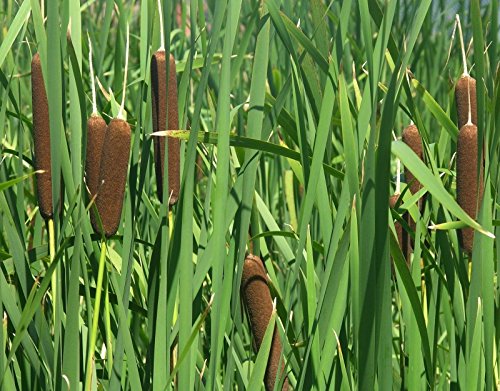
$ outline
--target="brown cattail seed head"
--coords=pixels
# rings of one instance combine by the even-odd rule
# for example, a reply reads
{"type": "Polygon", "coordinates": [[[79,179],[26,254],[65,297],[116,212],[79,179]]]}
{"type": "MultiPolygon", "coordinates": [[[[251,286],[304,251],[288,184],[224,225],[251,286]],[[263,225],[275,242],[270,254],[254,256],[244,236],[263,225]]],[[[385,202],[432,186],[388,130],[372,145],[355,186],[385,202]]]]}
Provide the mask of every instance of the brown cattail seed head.
{"type": "MultiPolygon", "coordinates": [[[[478,153],[478,141],[477,139],[478,133],[476,125],[465,125],[460,130],[457,145],[457,170],[456,174],[457,178],[457,195],[458,203],[466,213],[474,219],[476,218],[478,201],[482,199],[484,187],[483,182],[483,164],[480,165],[480,169],[479,182],[477,173],[478,153]]],[[[472,252],[474,232],[472,228],[464,228],[459,231],[459,236],[462,248],[469,254],[472,252]]]]}
{"type": "MultiPolygon", "coordinates": [[[[164,50],[159,50],[153,55],[151,65],[153,131],[156,132],[166,130],[177,130],[179,126],[178,123],[178,112],[176,66],[174,57],[170,55],[168,88],[167,92],[167,74],[165,54],[164,50]],[[167,101],[168,103],[168,124],[167,121],[167,101]]],[[[178,138],[164,137],[154,137],[154,155],[158,197],[162,199],[165,147],[165,140],[168,140],[168,172],[169,182],[168,187],[170,200],[170,204],[175,204],[179,196],[180,180],[180,142],[178,138]]]]}
{"type": "MultiPolygon", "coordinates": [[[[105,137],[107,129],[107,125],[103,118],[97,115],[92,115],[87,122],[87,139],[86,162],[86,168],[85,172],[87,185],[89,189],[90,200],[95,197],[99,190],[100,161],[105,137]]],[[[90,208],[90,213],[93,226],[100,226],[95,211],[95,205],[90,208]]]]}
{"type": "MultiPolygon", "coordinates": [[[[412,251],[411,241],[411,237],[408,233],[403,227],[399,221],[394,221],[395,228],[399,245],[404,256],[408,266],[410,263],[410,255],[412,251]]],[[[389,198],[389,203],[391,209],[395,208],[401,194],[396,193],[389,198]]],[[[407,222],[410,226],[410,220],[412,220],[408,212],[405,212],[402,216],[405,222],[407,222]]]]}
{"type": "MultiPolygon", "coordinates": [[[[422,141],[418,130],[416,126],[412,124],[405,128],[402,134],[402,141],[409,146],[418,157],[423,161],[423,152],[422,141]]],[[[406,181],[410,188],[411,193],[415,194],[422,188],[421,184],[409,170],[405,167],[405,173],[406,181]]]]}
{"type": "Polygon", "coordinates": [[[468,122],[469,114],[469,94],[470,96],[471,120],[473,124],[477,126],[477,114],[476,91],[476,80],[468,75],[462,75],[456,84],[455,91],[456,108],[457,112],[458,128],[461,129],[468,122]]]}
{"type": "MultiPolygon", "coordinates": [[[[259,350],[272,314],[273,308],[272,300],[267,281],[266,271],[260,259],[253,255],[248,255],[244,262],[241,285],[241,290],[244,302],[248,310],[249,320],[255,343],[255,347],[257,351],[259,350]]],[[[266,390],[273,390],[278,372],[278,367],[281,356],[282,346],[276,326],[275,328],[271,348],[264,378],[266,390]]],[[[288,381],[285,377],[282,390],[288,390],[288,381]]],[[[281,375],[284,369],[283,359],[281,359],[281,375]]]]}
{"type": "Polygon", "coordinates": [[[35,155],[34,157],[35,169],[45,171],[36,175],[38,200],[40,212],[44,219],[50,219],[53,215],[51,169],[50,127],[48,102],[44,82],[40,58],[37,52],[33,57],[31,65],[32,91],[34,149],[35,155]]]}
{"type": "Polygon", "coordinates": [[[98,220],[92,222],[95,231],[108,237],[115,234],[119,226],[122,210],[128,167],[131,139],[131,132],[130,127],[127,122],[121,119],[113,119],[108,126],[102,148],[100,163],[98,190],[96,204],[102,223],[102,230],[101,230],[98,220]]]}
{"type": "Polygon", "coordinates": [[[87,122],[87,139],[86,162],[86,180],[89,190],[91,199],[96,193],[97,195],[98,189],[100,166],[100,162],[104,140],[107,128],[107,125],[103,118],[97,115],[92,115],[87,122]]]}

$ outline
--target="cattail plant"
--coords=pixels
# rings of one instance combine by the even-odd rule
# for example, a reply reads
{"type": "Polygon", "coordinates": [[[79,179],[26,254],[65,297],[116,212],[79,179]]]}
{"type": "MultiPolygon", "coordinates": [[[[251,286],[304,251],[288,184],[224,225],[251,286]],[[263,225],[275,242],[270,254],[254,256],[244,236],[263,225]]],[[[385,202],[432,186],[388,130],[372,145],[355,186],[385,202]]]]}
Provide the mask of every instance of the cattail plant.
{"type": "Polygon", "coordinates": [[[51,168],[50,126],[49,119],[49,112],[47,96],[44,81],[39,53],[36,53],[33,57],[31,65],[33,125],[34,143],[34,150],[35,154],[34,159],[35,169],[40,172],[36,174],[37,191],[39,208],[42,217],[46,220],[52,219],[53,211],[51,168]]]}
{"type": "Polygon", "coordinates": [[[97,334],[102,288],[106,258],[106,238],[115,234],[118,229],[121,217],[128,167],[131,139],[131,132],[129,124],[123,119],[129,54],[129,27],[127,23],[125,63],[121,105],[117,116],[109,124],[102,145],[102,151],[99,164],[99,174],[96,204],[100,222],[93,221],[94,230],[102,236],[98,275],[96,285],[96,296],[93,315],[92,326],[89,342],[88,357],[87,361],[85,389],[91,390],[95,346],[97,339],[97,334]]]}
{"type": "MultiPolygon", "coordinates": [[[[131,139],[131,132],[129,124],[123,119],[128,61],[128,31],[127,34],[125,72],[123,86],[122,100],[117,118],[114,118],[109,124],[102,143],[102,149],[99,161],[95,160],[93,169],[99,166],[99,174],[97,183],[92,184],[88,187],[92,193],[92,185],[97,191],[96,205],[100,220],[99,222],[94,219],[93,224],[94,230],[107,237],[114,235],[118,229],[121,217],[128,167],[131,139]]],[[[92,152],[97,154],[97,151],[92,152]]]]}
{"type": "Polygon", "coordinates": [[[463,64],[463,73],[457,82],[455,88],[455,99],[457,114],[458,129],[461,129],[464,125],[468,123],[469,115],[470,114],[472,124],[477,125],[477,113],[476,90],[476,80],[470,76],[467,67],[467,63],[462,31],[459,16],[456,14],[456,19],[459,31],[463,64]]]}
{"type": "MultiPolygon", "coordinates": [[[[48,101],[44,81],[41,62],[39,52],[33,56],[31,65],[33,126],[35,158],[34,159],[35,168],[37,171],[36,177],[38,202],[40,212],[47,224],[49,243],[49,253],[50,263],[54,260],[56,252],[55,249],[55,232],[53,216],[53,209],[51,165],[50,126],[48,101]]],[[[52,296],[54,301],[56,301],[58,292],[57,283],[57,270],[51,277],[52,296]]],[[[53,315],[54,320],[57,320],[56,311],[57,306],[54,306],[53,315]]]]}
{"type": "MultiPolygon", "coordinates": [[[[86,159],[85,176],[91,201],[95,201],[99,188],[100,163],[107,126],[107,125],[103,118],[98,114],[96,102],[96,95],[94,79],[94,74],[92,62],[92,45],[89,37],[89,62],[91,78],[92,92],[93,111],[87,122],[87,138],[86,159]]],[[[95,227],[99,225],[94,206],[90,211],[93,226],[95,227]]]]}
{"type": "MultiPolygon", "coordinates": [[[[456,85],[455,92],[458,126],[460,130],[457,142],[457,161],[456,165],[457,183],[457,200],[459,204],[471,217],[475,219],[477,214],[478,203],[482,198],[484,188],[483,181],[483,161],[479,166],[479,173],[477,172],[478,162],[478,141],[477,118],[476,93],[476,80],[469,76],[461,26],[459,16],[455,15],[459,31],[461,46],[464,71],[456,85]]],[[[471,255],[473,245],[474,231],[472,228],[464,228],[459,231],[459,238],[463,250],[471,255]]]]}
{"type": "MultiPolygon", "coordinates": [[[[252,255],[248,255],[244,262],[241,285],[242,296],[247,309],[251,328],[254,339],[256,352],[260,349],[273,309],[272,299],[268,285],[266,273],[265,269],[259,257],[252,255]]],[[[284,370],[283,360],[281,356],[282,347],[278,332],[275,327],[264,380],[267,391],[274,390],[275,383],[277,376],[282,377],[284,370]],[[281,368],[278,367],[281,360],[281,368]]],[[[282,390],[288,390],[288,379],[285,377],[282,390]]]]}
{"type": "MultiPolygon", "coordinates": [[[[178,130],[178,104],[177,89],[176,68],[175,59],[171,53],[169,59],[168,89],[167,88],[167,69],[164,36],[163,22],[160,1],[158,1],[161,36],[161,47],[152,55],[151,68],[152,117],[153,121],[153,131],[156,132],[167,130],[178,130]]],[[[180,180],[180,143],[179,139],[167,136],[168,144],[168,188],[169,204],[171,205],[176,203],[179,196],[180,180]]],[[[154,152],[155,170],[157,182],[157,191],[159,199],[162,200],[163,196],[163,185],[165,153],[165,137],[154,137],[154,152]]]]}

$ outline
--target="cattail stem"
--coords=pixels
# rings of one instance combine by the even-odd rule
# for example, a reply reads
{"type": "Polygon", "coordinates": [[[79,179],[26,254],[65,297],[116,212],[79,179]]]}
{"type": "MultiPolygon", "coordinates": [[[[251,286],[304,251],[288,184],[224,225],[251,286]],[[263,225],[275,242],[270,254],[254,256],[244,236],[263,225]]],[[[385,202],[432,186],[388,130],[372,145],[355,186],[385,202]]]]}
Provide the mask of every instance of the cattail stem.
{"type": "Polygon", "coordinates": [[[107,339],[106,345],[107,345],[106,349],[109,353],[107,356],[108,360],[107,365],[108,369],[108,373],[111,373],[113,366],[112,342],[112,338],[113,334],[112,335],[111,321],[110,316],[111,312],[109,296],[109,286],[108,281],[107,277],[104,281],[105,301],[104,303],[105,323],[107,339]]]}
{"type": "Polygon", "coordinates": [[[101,246],[101,251],[99,263],[96,291],[92,325],[89,346],[87,362],[86,369],[86,379],[85,386],[86,390],[90,391],[91,389],[92,378],[94,358],[94,354],[96,342],[100,307],[102,288],[104,273],[105,266],[106,262],[106,239],[102,239],[101,246]]]}
{"type": "Polygon", "coordinates": [[[90,36],[88,36],[89,50],[89,63],[91,80],[92,96],[92,105],[93,109],[92,112],[92,116],[97,116],[98,114],[96,100],[95,78],[92,59],[92,46],[90,38],[90,36]]]}
{"type": "Polygon", "coordinates": [[[161,0],[158,0],[158,10],[159,14],[160,32],[160,42],[161,42],[159,50],[164,50],[165,48],[164,26],[163,21],[163,17],[161,4],[161,0]]]}
{"type": "Polygon", "coordinates": [[[126,41],[126,47],[125,62],[125,66],[123,84],[122,95],[122,99],[119,111],[117,117],[119,119],[124,119],[124,114],[123,114],[125,103],[125,97],[127,78],[128,67],[129,55],[129,25],[127,22],[126,41]]]}
{"type": "MultiPolygon", "coordinates": [[[[50,264],[52,264],[55,258],[55,235],[54,222],[52,218],[50,218],[47,223],[48,227],[49,245],[49,254],[50,264]]],[[[52,292],[53,302],[53,315],[54,325],[56,324],[57,298],[58,293],[57,286],[57,268],[55,269],[51,277],[52,292]]]]}
{"type": "Polygon", "coordinates": [[[463,76],[469,76],[469,74],[467,68],[467,62],[465,49],[464,44],[463,35],[460,20],[460,18],[458,14],[456,14],[456,22],[458,26],[460,43],[461,45],[462,56],[463,64],[463,76]]]}

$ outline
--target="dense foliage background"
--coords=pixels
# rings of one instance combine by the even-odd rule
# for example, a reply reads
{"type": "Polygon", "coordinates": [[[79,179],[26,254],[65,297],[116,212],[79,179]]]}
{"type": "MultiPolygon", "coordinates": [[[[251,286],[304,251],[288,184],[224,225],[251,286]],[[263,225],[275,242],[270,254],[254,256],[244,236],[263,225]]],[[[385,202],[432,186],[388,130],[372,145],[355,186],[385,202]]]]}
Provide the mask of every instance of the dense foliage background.
{"type": "Polygon", "coordinates": [[[257,357],[240,295],[241,266],[248,250],[262,257],[269,275],[288,378],[293,389],[492,389],[500,387],[499,188],[500,93],[498,1],[256,0],[163,1],[166,48],[177,60],[179,114],[181,146],[181,200],[171,209],[157,197],[152,148],[150,61],[160,42],[157,1],[76,1],[0,0],[0,312],[4,317],[0,333],[0,380],[2,389],[171,389],[240,389],[261,387],[267,350],[257,357]],[[92,42],[94,67],[98,83],[97,108],[107,122],[117,113],[122,94],[127,23],[130,27],[130,52],[125,110],[133,135],[121,228],[108,242],[92,382],[85,384],[101,242],[92,230],[88,213],[89,201],[83,179],[88,118],[92,108],[88,41],[92,42]],[[484,199],[476,224],[456,204],[455,158],[457,134],[454,84],[463,71],[459,41],[454,29],[456,12],[461,18],[469,67],[477,82],[478,129],[485,156],[484,199]],[[38,210],[34,181],[30,64],[33,53],[39,51],[45,71],[50,113],[54,205],[59,205],[55,218],[54,252],[49,251],[48,229],[38,210]],[[403,193],[404,201],[390,211],[388,200],[396,185],[397,159],[415,174],[425,188],[418,194],[403,193]],[[401,222],[406,209],[416,221],[414,252],[408,268],[394,236],[394,220],[401,222]],[[412,120],[417,125],[424,143],[425,165],[400,141],[393,141],[412,120]],[[472,258],[460,251],[456,229],[468,224],[477,228],[472,258]],[[426,202],[421,212],[416,201],[425,194],[426,202]]]}

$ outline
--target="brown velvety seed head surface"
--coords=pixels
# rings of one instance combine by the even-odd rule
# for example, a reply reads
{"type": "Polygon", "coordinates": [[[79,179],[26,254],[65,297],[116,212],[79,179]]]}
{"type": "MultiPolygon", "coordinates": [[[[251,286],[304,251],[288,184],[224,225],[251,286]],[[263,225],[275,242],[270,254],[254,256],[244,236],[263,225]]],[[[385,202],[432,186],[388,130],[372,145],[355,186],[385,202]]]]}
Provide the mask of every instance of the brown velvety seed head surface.
{"type": "MultiPolygon", "coordinates": [[[[91,199],[98,193],[99,187],[100,162],[105,136],[107,129],[107,125],[103,118],[93,114],[87,121],[87,139],[86,162],[86,167],[85,172],[87,185],[89,189],[89,198],[91,199]]],[[[95,205],[90,208],[90,214],[93,227],[100,226],[95,212],[95,205]]]]}
{"type": "Polygon", "coordinates": [[[472,120],[473,125],[477,125],[477,115],[476,92],[476,80],[469,76],[462,76],[456,83],[455,91],[455,95],[457,115],[458,125],[458,129],[461,129],[468,122],[469,106],[469,101],[468,95],[470,90],[471,121],[472,120]]]}
{"type": "Polygon", "coordinates": [[[36,170],[44,170],[44,173],[36,174],[38,200],[40,212],[44,219],[50,219],[53,215],[52,188],[51,177],[51,159],[50,136],[49,109],[39,54],[38,53],[33,56],[31,65],[32,93],[33,126],[34,144],[34,162],[36,170]]]}
{"type": "Polygon", "coordinates": [[[126,183],[130,150],[131,136],[131,132],[130,127],[127,122],[121,119],[113,119],[108,126],[103,145],[100,165],[99,184],[99,189],[96,204],[102,223],[103,231],[101,232],[99,224],[93,224],[94,228],[98,233],[103,234],[107,237],[114,235],[118,228],[120,222],[126,183]]]}
{"type": "Polygon", "coordinates": [[[99,180],[100,162],[105,136],[107,128],[107,124],[102,117],[92,115],[87,122],[87,139],[86,162],[86,182],[90,192],[90,197],[93,197],[97,193],[99,180]]]}
{"type": "MultiPolygon", "coordinates": [[[[483,182],[483,164],[481,164],[479,186],[478,190],[477,173],[477,156],[478,152],[477,135],[477,127],[474,125],[465,125],[460,130],[457,143],[457,173],[457,201],[465,212],[475,220],[477,213],[477,206],[478,200],[482,199],[484,187],[483,182]]],[[[462,247],[469,255],[472,251],[474,232],[473,228],[464,228],[459,231],[459,236],[462,247]]]]}
{"type": "MultiPolygon", "coordinates": [[[[248,255],[244,262],[241,285],[241,289],[244,302],[247,308],[252,332],[255,342],[256,352],[260,349],[268,323],[272,314],[273,306],[265,269],[260,258],[253,255],[248,255]]],[[[278,370],[278,364],[280,360],[281,349],[282,349],[278,331],[275,327],[271,349],[264,379],[266,390],[273,390],[278,370]]],[[[282,390],[288,390],[288,379],[285,377],[282,390]]],[[[281,372],[285,368],[282,361],[281,372]]]]}
{"type": "MultiPolygon", "coordinates": [[[[402,141],[408,145],[421,160],[423,160],[423,152],[422,141],[416,125],[410,125],[405,128],[402,134],[402,141]]],[[[409,185],[411,193],[416,194],[422,187],[421,183],[417,180],[413,174],[405,167],[405,173],[406,181],[409,185]]]]}
{"type": "MultiPolygon", "coordinates": [[[[155,132],[165,130],[165,124],[168,130],[178,130],[178,111],[177,90],[176,67],[174,56],[170,56],[168,91],[167,90],[166,60],[164,51],[157,51],[152,58],[151,66],[153,130],[155,132]],[[167,121],[167,101],[168,103],[168,124],[167,121]]],[[[165,140],[168,139],[168,167],[170,204],[176,203],[179,195],[180,181],[180,140],[175,138],[167,137],[154,137],[154,144],[155,172],[156,173],[158,198],[162,199],[165,147],[165,140]]]]}
{"type": "MultiPolygon", "coordinates": [[[[411,241],[411,237],[408,233],[403,227],[399,221],[395,221],[394,223],[398,241],[399,245],[404,256],[407,264],[409,265],[410,261],[410,255],[412,251],[411,241]]],[[[394,209],[396,205],[400,196],[401,195],[396,193],[389,198],[390,209],[394,209]]],[[[405,221],[410,225],[410,221],[411,219],[409,213],[405,212],[403,216],[402,216],[405,221]]],[[[390,265],[393,267],[393,264],[390,265]]]]}

